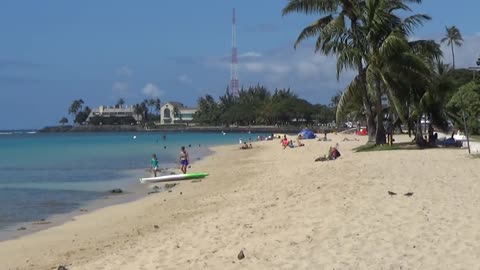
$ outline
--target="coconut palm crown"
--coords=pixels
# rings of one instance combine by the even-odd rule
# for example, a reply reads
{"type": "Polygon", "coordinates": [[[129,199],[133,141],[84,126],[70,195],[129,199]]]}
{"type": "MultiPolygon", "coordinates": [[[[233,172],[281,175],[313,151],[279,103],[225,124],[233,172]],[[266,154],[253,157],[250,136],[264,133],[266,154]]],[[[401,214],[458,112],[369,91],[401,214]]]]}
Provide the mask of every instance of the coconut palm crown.
{"type": "Polygon", "coordinates": [[[454,45],[460,47],[463,45],[463,39],[460,30],[455,26],[447,27],[448,26],[445,27],[446,31],[445,37],[441,39],[441,43],[445,43],[449,46],[451,47],[452,57],[452,64],[454,70],[455,68],[455,62],[454,45]]]}

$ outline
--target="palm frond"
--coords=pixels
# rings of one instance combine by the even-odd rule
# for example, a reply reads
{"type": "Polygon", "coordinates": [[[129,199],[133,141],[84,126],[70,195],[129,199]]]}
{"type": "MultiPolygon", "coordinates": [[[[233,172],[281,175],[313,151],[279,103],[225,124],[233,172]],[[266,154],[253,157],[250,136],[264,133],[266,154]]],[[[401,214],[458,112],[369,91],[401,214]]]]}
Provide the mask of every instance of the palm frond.
{"type": "Polygon", "coordinates": [[[425,14],[415,14],[404,19],[402,23],[402,29],[407,36],[413,34],[415,29],[423,25],[424,22],[431,20],[431,17],[425,14]]]}
{"type": "Polygon", "coordinates": [[[294,48],[296,48],[300,42],[313,36],[315,36],[319,35],[324,27],[330,23],[333,19],[334,18],[330,15],[327,16],[315,21],[305,28],[302,31],[298,37],[294,44],[294,48]]]}
{"type": "Polygon", "coordinates": [[[337,59],[337,79],[338,81],[341,71],[342,71],[346,69],[356,69],[358,66],[358,62],[361,61],[362,57],[362,53],[359,49],[352,47],[351,48],[340,51],[338,56],[337,59]]]}
{"type": "Polygon", "coordinates": [[[409,49],[408,46],[407,40],[406,40],[405,36],[398,31],[392,31],[386,38],[382,43],[379,49],[380,54],[385,58],[390,58],[395,55],[397,55],[409,49]]]}
{"type": "Polygon", "coordinates": [[[432,61],[437,61],[437,62],[442,58],[443,54],[442,49],[441,51],[440,45],[433,40],[418,40],[414,41],[408,42],[411,49],[414,53],[422,56],[432,61]]]}
{"type": "Polygon", "coordinates": [[[382,83],[386,86],[387,94],[387,95],[389,99],[393,104],[393,106],[399,117],[403,123],[407,123],[408,122],[406,118],[405,117],[405,112],[404,107],[398,98],[395,90],[399,90],[399,88],[396,84],[394,79],[387,73],[383,73],[381,74],[380,74],[382,81],[382,83]]]}
{"type": "Polygon", "coordinates": [[[282,10],[282,16],[292,13],[296,12],[297,13],[303,13],[308,15],[311,14],[321,14],[333,12],[337,10],[339,4],[338,0],[324,0],[320,1],[314,0],[290,0],[287,4],[282,10]]]}
{"type": "Polygon", "coordinates": [[[344,90],[339,100],[337,105],[336,118],[337,123],[340,123],[347,113],[347,108],[349,104],[352,100],[356,94],[362,91],[361,87],[363,87],[362,84],[362,80],[360,75],[357,75],[352,81],[344,90]]]}

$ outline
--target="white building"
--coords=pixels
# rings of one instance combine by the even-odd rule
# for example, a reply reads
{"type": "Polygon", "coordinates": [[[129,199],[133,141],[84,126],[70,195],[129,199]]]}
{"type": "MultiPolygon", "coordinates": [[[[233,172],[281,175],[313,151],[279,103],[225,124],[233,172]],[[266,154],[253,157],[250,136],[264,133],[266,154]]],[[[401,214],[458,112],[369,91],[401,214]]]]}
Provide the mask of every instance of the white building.
{"type": "Polygon", "coordinates": [[[193,120],[193,116],[197,110],[196,108],[189,108],[185,106],[179,102],[170,101],[162,105],[160,110],[161,118],[160,125],[170,124],[174,124],[183,123],[190,124],[193,120]]]}
{"type": "Polygon", "coordinates": [[[111,116],[120,117],[126,117],[130,116],[132,117],[138,122],[142,120],[142,115],[139,115],[135,114],[133,106],[100,106],[96,109],[92,109],[92,110],[86,121],[89,122],[90,118],[95,116],[108,117],[113,117],[111,116]]]}

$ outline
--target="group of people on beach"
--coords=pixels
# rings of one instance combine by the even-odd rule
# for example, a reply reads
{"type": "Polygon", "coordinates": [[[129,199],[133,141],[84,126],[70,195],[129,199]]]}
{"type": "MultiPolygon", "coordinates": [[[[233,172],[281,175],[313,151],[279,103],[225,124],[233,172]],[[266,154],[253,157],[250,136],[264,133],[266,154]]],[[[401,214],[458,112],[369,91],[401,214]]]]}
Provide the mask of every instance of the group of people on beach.
{"type": "MultiPolygon", "coordinates": [[[[328,153],[324,156],[315,159],[315,161],[321,161],[334,160],[340,157],[341,155],[339,149],[339,145],[338,143],[334,146],[329,148],[328,153]]],[[[283,150],[284,149],[288,148],[286,147],[293,148],[295,147],[292,140],[288,140],[287,136],[285,134],[281,140],[281,145],[283,146],[283,150]]],[[[305,145],[299,140],[303,137],[300,134],[297,138],[297,147],[300,147],[305,145]]],[[[326,132],[325,135],[324,140],[326,140],[326,132]]]]}
{"type": "MultiPolygon", "coordinates": [[[[185,148],[186,147],[182,145],[179,157],[180,169],[184,175],[185,173],[186,175],[189,162],[189,157],[188,153],[185,148]]],[[[158,160],[156,154],[152,154],[152,158],[150,162],[151,164],[151,170],[155,176],[153,177],[157,177],[157,173],[159,170],[158,165],[159,167],[158,160]]]]}
{"type": "MultiPolygon", "coordinates": [[[[286,149],[287,147],[292,148],[296,147],[295,146],[293,142],[293,140],[288,140],[287,136],[285,134],[281,141],[281,145],[283,146],[283,149],[286,149]]],[[[301,137],[301,135],[299,135],[299,137],[297,139],[297,147],[301,147],[305,145],[300,141],[301,137]]]]}

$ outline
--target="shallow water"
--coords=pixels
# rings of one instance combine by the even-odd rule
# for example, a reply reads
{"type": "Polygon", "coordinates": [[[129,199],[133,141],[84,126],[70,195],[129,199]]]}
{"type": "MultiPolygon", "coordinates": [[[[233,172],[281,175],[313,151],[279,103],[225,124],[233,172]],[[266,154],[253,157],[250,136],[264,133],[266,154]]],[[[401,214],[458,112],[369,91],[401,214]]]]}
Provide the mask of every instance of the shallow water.
{"type": "Polygon", "coordinates": [[[68,213],[91,201],[105,197],[109,189],[120,188],[140,192],[138,178],[149,175],[144,169],[149,168],[152,153],[156,153],[161,167],[170,168],[175,172],[179,172],[176,168],[180,146],[185,146],[193,162],[209,153],[208,146],[238,143],[239,139],[255,138],[258,134],[237,133],[227,134],[217,133],[160,133],[156,132],[142,133],[42,133],[1,131],[0,136],[0,229],[22,222],[29,222],[46,218],[51,215],[68,213]]]}

